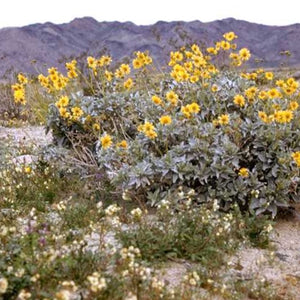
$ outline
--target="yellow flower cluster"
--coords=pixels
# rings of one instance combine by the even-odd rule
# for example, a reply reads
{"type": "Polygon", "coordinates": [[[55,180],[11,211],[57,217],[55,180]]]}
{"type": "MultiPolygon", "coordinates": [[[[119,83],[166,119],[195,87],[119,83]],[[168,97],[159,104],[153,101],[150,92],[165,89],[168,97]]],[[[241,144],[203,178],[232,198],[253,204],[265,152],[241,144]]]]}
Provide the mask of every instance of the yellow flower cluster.
{"type": "Polygon", "coordinates": [[[176,106],[178,102],[178,95],[173,91],[168,91],[166,94],[166,98],[169,103],[174,106],[176,106]]]}
{"type": "Polygon", "coordinates": [[[278,123],[287,123],[291,122],[294,116],[293,113],[293,111],[289,110],[277,110],[279,111],[275,111],[274,114],[267,115],[265,112],[261,111],[258,112],[258,115],[261,120],[265,123],[270,123],[274,121],[278,123]]]}
{"type": "Polygon", "coordinates": [[[115,77],[118,78],[124,78],[126,74],[127,75],[130,74],[131,70],[130,66],[127,64],[121,64],[119,68],[115,71],[115,77]]]}
{"type": "Polygon", "coordinates": [[[67,76],[71,79],[78,77],[78,75],[76,71],[76,69],[77,61],[75,60],[70,61],[72,62],[67,62],[65,66],[66,66],[67,72],[68,70],[67,76]]]}
{"type": "MultiPolygon", "coordinates": [[[[25,85],[27,81],[27,79],[26,78],[26,82],[22,83],[15,83],[17,84],[12,85],[13,94],[15,103],[19,103],[23,105],[27,104],[26,103],[25,92],[25,85]]],[[[18,75],[18,78],[19,82],[20,82],[19,77],[18,75]]]]}
{"type": "Polygon", "coordinates": [[[69,103],[69,97],[67,96],[64,96],[60,97],[59,102],[58,100],[55,104],[55,106],[59,109],[63,107],[67,107],[69,103]]]}
{"type": "Polygon", "coordinates": [[[157,132],[156,134],[155,128],[153,124],[147,121],[146,120],[144,124],[140,124],[137,129],[138,129],[139,132],[143,132],[147,137],[151,139],[155,139],[157,136],[157,132]]]}
{"type": "Polygon", "coordinates": [[[64,76],[59,72],[58,72],[56,68],[53,67],[48,69],[48,76],[43,76],[45,75],[41,74],[38,76],[38,79],[42,87],[46,88],[49,93],[56,91],[60,91],[64,89],[69,81],[69,78],[64,76]]]}
{"type": "Polygon", "coordinates": [[[132,64],[134,68],[135,69],[139,69],[145,66],[152,64],[152,59],[147,52],[142,52],[138,51],[136,52],[135,53],[135,59],[133,59],[132,64]]]}
{"type": "Polygon", "coordinates": [[[92,56],[87,57],[87,63],[89,68],[92,69],[93,72],[96,77],[98,73],[98,68],[101,68],[105,66],[109,66],[112,60],[110,56],[104,55],[97,59],[92,56]]]}
{"type": "Polygon", "coordinates": [[[200,106],[195,102],[192,103],[181,107],[181,111],[186,118],[191,118],[192,114],[197,114],[200,110],[200,106]]]}
{"type": "Polygon", "coordinates": [[[169,66],[171,66],[172,70],[170,74],[175,81],[180,82],[184,82],[188,81],[192,83],[197,83],[200,79],[207,79],[211,78],[211,74],[215,74],[217,71],[216,67],[208,61],[212,58],[211,57],[203,54],[198,45],[192,45],[190,50],[185,50],[187,49],[183,47],[181,51],[170,52],[170,57],[169,66]]]}

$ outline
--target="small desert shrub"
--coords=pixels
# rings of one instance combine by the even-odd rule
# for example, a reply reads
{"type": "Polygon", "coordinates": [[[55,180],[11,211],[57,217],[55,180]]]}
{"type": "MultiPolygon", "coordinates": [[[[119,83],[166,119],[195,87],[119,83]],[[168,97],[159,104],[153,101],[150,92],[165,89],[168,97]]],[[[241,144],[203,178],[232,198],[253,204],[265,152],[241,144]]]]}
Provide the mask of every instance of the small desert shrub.
{"type": "MultiPolygon", "coordinates": [[[[77,151],[89,151],[97,165],[99,174],[111,181],[115,188],[135,201],[157,205],[164,198],[170,199],[179,187],[192,188],[197,196],[196,204],[207,203],[215,199],[219,199],[221,208],[227,210],[235,202],[245,211],[257,214],[266,213],[275,216],[279,207],[283,207],[296,200],[299,192],[299,170],[300,160],[298,127],[299,121],[299,84],[294,78],[277,78],[273,73],[258,69],[250,73],[240,72],[238,67],[250,58],[251,54],[247,48],[236,50],[237,46],[232,42],[236,37],[231,31],[213,47],[202,50],[195,44],[170,53],[170,73],[154,75],[152,60],[148,53],[136,52],[131,64],[121,64],[115,68],[110,66],[111,58],[105,55],[99,58],[87,57],[90,73],[86,78],[84,87],[75,83],[82,82],[82,75],[75,60],[66,64],[67,77],[54,68],[48,69],[48,75],[39,75],[38,80],[45,90],[44,94],[53,101],[49,108],[47,126],[52,129],[56,142],[64,145],[81,146],[77,151]],[[213,63],[219,56],[228,58],[230,66],[219,70],[213,63]]],[[[31,91],[26,78],[19,76],[19,83],[13,86],[16,102],[26,103],[26,95],[31,91]]]]}

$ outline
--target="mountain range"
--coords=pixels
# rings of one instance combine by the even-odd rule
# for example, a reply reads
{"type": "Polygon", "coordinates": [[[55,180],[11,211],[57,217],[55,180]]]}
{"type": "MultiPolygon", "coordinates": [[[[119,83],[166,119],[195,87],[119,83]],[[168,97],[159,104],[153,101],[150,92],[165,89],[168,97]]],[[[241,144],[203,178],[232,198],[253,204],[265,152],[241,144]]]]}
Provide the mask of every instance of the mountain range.
{"type": "Polygon", "coordinates": [[[262,66],[270,68],[279,67],[283,64],[293,67],[300,67],[300,23],[287,26],[270,26],[252,23],[231,18],[204,23],[199,21],[185,22],[181,21],[167,22],[160,21],[152,25],[139,26],[129,22],[99,22],[90,17],[76,18],[68,23],[58,25],[49,22],[42,24],[34,24],[22,27],[11,27],[0,29],[0,76],[7,70],[12,68],[17,72],[35,73],[39,71],[45,72],[48,67],[55,66],[61,68],[66,60],[80,56],[97,55],[107,53],[117,60],[126,57],[131,57],[134,51],[148,51],[158,65],[167,63],[170,51],[187,44],[195,42],[202,45],[213,46],[213,42],[222,39],[223,33],[233,31],[238,35],[237,46],[249,48],[252,54],[250,67],[262,66]],[[291,52],[291,56],[281,55],[286,50],[291,52]]]}

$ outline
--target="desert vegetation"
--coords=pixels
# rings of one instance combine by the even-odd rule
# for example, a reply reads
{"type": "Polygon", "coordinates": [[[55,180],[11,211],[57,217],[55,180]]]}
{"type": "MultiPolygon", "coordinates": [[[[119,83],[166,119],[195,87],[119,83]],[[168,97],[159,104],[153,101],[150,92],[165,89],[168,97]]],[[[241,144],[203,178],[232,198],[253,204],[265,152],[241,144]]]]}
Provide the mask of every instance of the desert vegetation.
{"type": "Polygon", "coordinates": [[[247,70],[247,61],[252,57],[249,49],[238,46],[235,32],[226,32],[220,40],[211,45],[189,44],[171,52],[168,67],[157,66],[148,52],[135,51],[130,61],[115,61],[107,54],[97,57],[88,56],[83,66],[74,59],[66,63],[64,71],[51,66],[46,74],[32,75],[19,73],[11,87],[3,86],[3,94],[6,98],[2,121],[8,127],[27,123],[44,125],[53,137],[52,144],[45,145],[14,141],[12,137],[2,137],[1,145],[0,188],[0,298],[9,299],[214,299],[288,299],[288,291],[283,297],[266,279],[258,277],[245,280],[228,275],[231,269],[238,269],[238,264],[233,262],[232,257],[237,250],[246,245],[272,250],[274,246],[270,238],[278,212],[297,203],[299,195],[300,150],[299,145],[299,83],[286,72],[276,73],[259,68],[247,70]],[[169,262],[187,263],[189,267],[180,278],[166,278],[164,273],[169,262]]]}

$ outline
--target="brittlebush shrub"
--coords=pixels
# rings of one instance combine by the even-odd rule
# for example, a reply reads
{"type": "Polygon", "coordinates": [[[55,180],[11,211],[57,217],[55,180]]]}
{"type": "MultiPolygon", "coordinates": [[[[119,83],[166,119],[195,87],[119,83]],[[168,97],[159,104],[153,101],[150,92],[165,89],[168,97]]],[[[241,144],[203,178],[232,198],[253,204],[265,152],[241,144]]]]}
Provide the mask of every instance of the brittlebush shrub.
{"type": "MultiPolygon", "coordinates": [[[[241,208],[257,214],[270,213],[275,216],[278,208],[297,200],[298,194],[300,155],[299,148],[299,83],[292,78],[277,78],[276,74],[259,69],[250,73],[241,72],[238,67],[250,58],[251,54],[245,47],[237,51],[233,40],[237,37],[232,33],[226,33],[223,40],[206,49],[200,49],[196,44],[170,53],[169,72],[159,75],[152,65],[152,60],[148,53],[136,52],[132,64],[121,64],[114,68],[110,66],[110,57],[104,55],[99,59],[88,57],[88,66],[91,72],[83,85],[74,90],[74,82],[83,74],[76,68],[76,60],[66,64],[68,72],[67,78],[52,67],[47,76],[39,75],[39,81],[55,101],[49,107],[48,127],[52,129],[57,142],[74,146],[81,144],[92,153],[97,162],[98,172],[111,181],[124,198],[157,205],[163,199],[175,201],[178,190],[185,188],[194,189],[194,203],[199,204],[217,199],[224,210],[236,202],[241,208]],[[218,68],[218,53],[223,57],[228,55],[227,67],[218,68]],[[71,82],[72,92],[67,90],[71,82]],[[88,97],[83,91],[89,89],[88,97]]],[[[15,100],[23,102],[27,87],[21,83],[15,87],[15,100]]]]}

